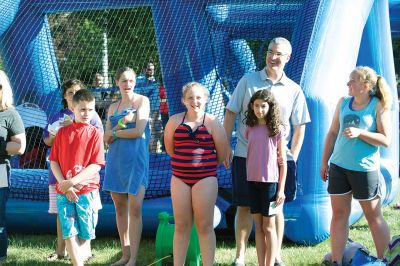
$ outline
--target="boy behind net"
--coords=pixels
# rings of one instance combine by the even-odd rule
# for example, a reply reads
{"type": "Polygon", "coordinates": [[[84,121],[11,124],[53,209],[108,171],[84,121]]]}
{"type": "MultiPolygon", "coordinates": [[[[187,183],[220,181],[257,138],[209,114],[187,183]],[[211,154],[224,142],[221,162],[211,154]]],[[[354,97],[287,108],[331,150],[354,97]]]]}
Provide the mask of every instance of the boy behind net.
{"type": "Polygon", "coordinates": [[[73,104],[75,120],[71,125],[61,128],[57,134],[52,147],[49,159],[51,162],[51,168],[57,180],[57,205],[62,232],[62,236],[66,241],[67,250],[70,255],[73,265],[78,266],[83,265],[84,261],[91,256],[89,241],[95,238],[95,227],[97,223],[98,198],[95,193],[98,193],[100,177],[99,172],[104,163],[104,156],[103,137],[99,130],[89,124],[95,111],[95,100],[92,94],[86,89],[81,89],[73,97],[73,104]]]}

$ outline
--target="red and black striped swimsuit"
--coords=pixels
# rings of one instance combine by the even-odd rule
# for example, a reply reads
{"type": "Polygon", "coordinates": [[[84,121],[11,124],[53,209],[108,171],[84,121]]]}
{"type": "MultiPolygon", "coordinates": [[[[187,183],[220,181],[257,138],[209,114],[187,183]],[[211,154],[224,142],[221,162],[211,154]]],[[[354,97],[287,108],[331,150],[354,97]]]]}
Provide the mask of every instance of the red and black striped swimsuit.
{"type": "Polygon", "coordinates": [[[174,135],[174,153],[171,160],[172,174],[183,181],[187,185],[192,186],[202,179],[212,176],[216,176],[217,170],[217,156],[213,139],[211,135],[204,124],[206,113],[204,115],[202,124],[193,132],[191,127],[184,123],[186,112],[181,123],[175,130],[174,135]]]}

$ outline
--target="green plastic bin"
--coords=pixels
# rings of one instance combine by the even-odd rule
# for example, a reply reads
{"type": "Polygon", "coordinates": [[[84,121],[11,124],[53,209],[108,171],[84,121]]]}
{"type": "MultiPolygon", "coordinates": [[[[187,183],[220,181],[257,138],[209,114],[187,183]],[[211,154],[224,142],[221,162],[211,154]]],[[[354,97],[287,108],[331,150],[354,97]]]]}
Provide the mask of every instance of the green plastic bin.
{"type": "MultiPolygon", "coordinates": [[[[159,223],[156,235],[156,260],[159,260],[171,254],[172,259],[173,249],[174,224],[169,223],[173,220],[173,216],[171,216],[166,212],[162,212],[158,214],[159,223]]],[[[201,256],[198,235],[194,225],[193,226],[190,235],[189,244],[186,259],[185,265],[194,266],[201,266],[201,256]]],[[[156,266],[161,266],[163,261],[156,262],[156,266]]]]}

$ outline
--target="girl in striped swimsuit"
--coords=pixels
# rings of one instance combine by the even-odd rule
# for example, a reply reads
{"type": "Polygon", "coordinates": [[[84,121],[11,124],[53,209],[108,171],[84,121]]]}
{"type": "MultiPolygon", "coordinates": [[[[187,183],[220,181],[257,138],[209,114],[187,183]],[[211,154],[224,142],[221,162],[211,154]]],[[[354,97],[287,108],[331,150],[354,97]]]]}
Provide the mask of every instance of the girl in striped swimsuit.
{"type": "Polygon", "coordinates": [[[205,113],[205,108],[209,95],[208,90],[202,85],[196,82],[190,82],[183,87],[182,95],[182,102],[188,111],[171,116],[166,126],[164,136],[166,152],[171,156],[172,173],[171,184],[171,194],[175,223],[175,230],[173,244],[173,253],[174,265],[184,265],[188,246],[191,228],[194,221],[198,233],[203,265],[213,265],[216,241],[213,226],[214,207],[218,191],[218,183],[216,175],[217,165],[223,161],[226,155],[228,144],[224,129],[216,116],[205,113]]]}

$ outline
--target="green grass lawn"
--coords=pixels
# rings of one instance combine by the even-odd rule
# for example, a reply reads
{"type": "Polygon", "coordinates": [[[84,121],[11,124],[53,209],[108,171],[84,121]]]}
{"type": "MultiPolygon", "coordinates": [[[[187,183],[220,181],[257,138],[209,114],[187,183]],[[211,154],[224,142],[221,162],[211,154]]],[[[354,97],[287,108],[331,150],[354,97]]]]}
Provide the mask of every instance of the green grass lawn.
{"type": "MultiPolygon", "coordinates": [[[[10,243],[7,262],[3,265],[70,265],[70,261],[66,260],[55,262],[47,262],[46,257],[53,252],[55,244],[55,236],[51,235],[43,235],[35,236],[31,235],[13,234],[9,236],[10,238],[10,243]]],[[[287,265],[320,265],[325,253],[330,251],[329,240],[314,246],[308,246],[300,245],[287,241],[284,242],[283,253],[283,259],[287,265]]],[[[115,237],[111,238],[99,238],[93,241],[92,246],[95,258],[86,265],[108,265],[118,259],[120,255],[119,240],[115,237]]],[[[234,259],[235,253],[235,247],[233,238],[225,238],[217,239],[216,265],[230,265],[234,259]]],[[[366,220],[363,218],[351,227],[350,236],[354,241],[358,241],[368,248],[373,254],[375,251],[366,220]]],[[[146,266],[155,261],[155,239],[143,238],[140,246],[138,266],[146,266]]],[[[394,203],[384,208],[384,215],[391,229],[391,235],[400,235],[400,224],[399,222],[400,210],[393,208],[394,203]]],[[[254,241],[250,241],[247,252],[246,261],[247,265],[256,265],[257,260],[254,241]]]]}

